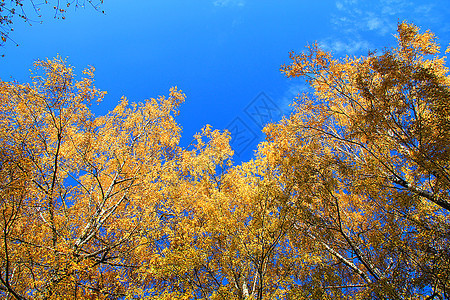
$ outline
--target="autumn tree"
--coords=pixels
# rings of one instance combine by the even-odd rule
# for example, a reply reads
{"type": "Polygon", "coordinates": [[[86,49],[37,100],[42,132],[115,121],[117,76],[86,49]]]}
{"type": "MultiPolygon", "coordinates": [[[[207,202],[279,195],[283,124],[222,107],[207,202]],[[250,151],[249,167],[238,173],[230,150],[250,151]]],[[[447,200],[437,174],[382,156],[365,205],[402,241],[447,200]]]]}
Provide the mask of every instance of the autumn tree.
{"type": "Polygon", "coordinates": [[[291,53],[291,64],[282,67],[282,71],[290,78],[304,77],[314,90],[314,96],[300,96],[294,104],[295,113],[277,124],[271,124],[265,128],[269,141],[262,145],[261,151],[281,179],[280,189],[293,186],[292,199],[300,199],[290,204],[300,215],[291,234],[298,246],[310,252],[312,257],[304,262],[296,276],[299,284],[294,293],[299,297],[366,298],[394,299],[415,298],[440,299],[449,297],[450,272],[449,217],[450,203],[449,150],[450,140],[449,129],[450,77],[433,34],[429,32],[421,33],[416,26],[401,22],[398,27],[397,47],[359,58],[332,59],[331,54],[314,45],[301,54],[291,53]]]}
{"type": "Polygon", "coordinates": [[[0,82],[0,295],[6,299],[333,299],[449,299],[450,270],[449,219],[449,75],[433,34],[420,32],[414,25],[403,23],[398,25],[397,47],[359,58],[334,59],[315,44],[300,54],[291,54],[292,62],[281,69],[287,76],[305,78],[315,93],[301,96],[292,104],[295,110],[289,117],[265,127],[266,141],[260,144],[253,159],[237,166],[233,164],[229,133],[204,126],[187,147],[179,146],[181,128],[174,120],[185,97],[177,88],[171,89],[169,96],[130,105],[125,97],[107,116],[95,116],[90,110],[91,102],[100,101],[105,94],[93,86],[93,67],[85,70],[82,78],[77,78],[68,64],[59,58],[36,62],[37,71],[30,84],[0,82]]]}
{"type": "Polygon", "coordinates": [[[337,60],[314,44],[301,54],[291,54],[292,63],[281,68],[288,77],[304,77],[316,93],[299,97],[294,104],[295,111],[290,117],[266,127],[267,141],[260,144],[255,159],[217,174],[213,164],[192,178],[185,173],[181,178],[196,186],[193,190],[183,187],[177,195],[189,203],[183,210],[185,224],[172,231],[176,243],[168,243],[164,250],[170,259],[163,264],[168,270],[155,296],[225,299],[349,299],[444,299],[449,297],[450,256],[449,239],[448,124],[449,79],[444,57],[439,55],[439,48],[431,32],[420,33],[414,25],[402,23],[398,26],[398,46],[366,57],[337,60]],[[196,227],[192,233],[186,233],[193,223],[196,227]]]}
{"type": "Polygon", "coordinates": [[[166,232],[160,226],[162,218],[158,210],[164,189],[163,180],[167,175],[162,167],[177,154],[180,128],[174,121],[178,106],[185,96],[175,88],[171,90],[169,98],[161,97],[130,106],[125,98],[107,116],[95,117],[89,110],[90,102],[100,100],[105,95],[93,86],[93,68],[85,70],[83,79],[76,80],[71,67],[59,58],[51,61],[38,61],[35,66],[43,71],[35,74],[32,85],[2,82],[0,86],[0,137],[2,144],[0,170],[1,185],[0,194],[1,207],[0,292],[4,298],[26,299],[91,298],[119,297],[138,292],[134,290],[135,271],[142,262],[140,258],[132,255],[141,244],[154,243],[166,232]]]}
{"type": "MultiPolygon", "coordinates": [[[[208,145],[193,161],[192,158],[199,146],[206,145],[203,139],[197,142],[194,149],[184,154],[180,168],[183,179],[174,188],[172,197],[177,204],[170,207],[179,207],[180,211],[167,212],[166,222],[172,224],[166,240],[154,262],[157,266],[152,268],[152,272],[146,275],[154,290],[154,299],[198,298],[203,299],[255,299],[285,297],[292,284],[302,250],[293,245],[287,234],[294,228],[296,217],[294,211],[284,204],[289,200],[285,191],[281,191],[275,178],[261,178],[267,174],[268,164],[260,160],[254,160],[236,167],[230,167],[227,160],[229,156],[227,137],[223,135],[214,142],[208,141],[208,145]]],[[[210,132],[207,127],[204,136],[211,138],[220,134],[216,131],[210,132]]]]}

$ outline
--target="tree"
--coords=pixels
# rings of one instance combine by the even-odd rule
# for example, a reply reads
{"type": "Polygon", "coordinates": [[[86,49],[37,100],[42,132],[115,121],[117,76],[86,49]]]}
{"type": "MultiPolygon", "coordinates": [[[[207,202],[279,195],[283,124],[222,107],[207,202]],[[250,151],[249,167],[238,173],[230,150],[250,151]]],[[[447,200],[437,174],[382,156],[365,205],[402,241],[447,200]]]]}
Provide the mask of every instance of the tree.
{"type": "Polygon", "coordinates": [[[30,11],[38,18],[42,18],[41,8],[47,5],[53,6],[54,13],[54,17],[64,19],[66,11],[70,6],[79,7],[83,7],[86,5],[91,5],[94,9],[99,10],[100,5],[103,4],[103,0],[82,0],[70,1],[68,0],[63,2],[59,1],[46,1],[43,3],[37,3],[33,0],[26,1],[22,0],[0,0],[0,31],[1,37],[0,46],[3,46],[6,41],[10,39],[9,34],[14,30],[12,26],[13,22],[17,22],[17,19],[21,19],[25,22],[31,25],[32,23],[36,22],[30,15],[30,11]]]}
{"type": "Polygon", "coordinates": [[[33,84],[1,83],[0,88],[1,139],[2,143],[1,164],[1,205],[0,292],[4,298],[29,299],[39,298],[118,297],[133,292],[132,280],[134,271],[141,261],[131,255],[144,239],[157,238],[163,234],[159,229],[160,217],[156,212],[156,202],[162,191],[163,166],[178,152],[179,128],[172,117],[177,113],[176,107],[184,100],[184,95],[174,87],[169,98],[152,99],[130,107],[125,99],[107,116],[95,118],[87,107],[91,101],[99,100],[105,95],[93,86],[93,68],[84,71],[85,78],[77,81],[70,66],[58,58],[51,61],[37,61],[36,66],[44,71],[33,77],[33,84]]]}
{"type": "Polygon", "coordinates": [[[265,144],[262,151],[283,180],[281,186],[295,186],[294,190],[304,195],[292,209],[298,209],[301,216],[294,226],[302,237],[299,246],[310,248],[315,254],[317,261],[299,272],[300,292],[315,298],[319,296],[400,299],[413,297],[448,298],[450,279],[449,211],[450,207],[449,146],[449,128],[450,79],[444,57],[439,56],[439,48],[431,32],[419,33],[419,29],[412,24],[400,23],[398,27],[398,46],[380,54],[372,53],[366,57],[337,60],[316,45],[309,47],[307,53],[291,54],[292,63],[280,69],[289,77],[304,77],[314,90],[314,97],[300,96],[295,104],[295,113],[278,124],[272,124],[265,128],[269,142],[265,144]]]}
{"type": "Polygon", "coordinates": [[[431,33],[420,34],[415,26],[401,22],[398,28],[399,47],[357,59],[332,60],[331,55],[312,45],[307,53],[291,56],[293,63],[281,69],[291,77],[305,76],[316,93],[312,96],[300,97],[294,105],[295,113],[276,124],[270,124],[264,129],[268,140],[260,145],[253,160],[217,173],[217,164],[206,163],[216,150],[194,165],[202,168],[194,173],[183,171],[173,197],[184,204],[181,212],[168,214],[173,225],[158,266],[166,272],[152,274],[155,298],[187,297],[221,299],[265,299],[278,298],[307,299],[335,298],[378,299],[443,299],[449,297],[448,182],[443,178],[448,170],[448,120],[447,107],[449,82],[443,58],[438,56],[438,48],[431,33]]]}
{"type": "Polygon", "coordinates": [[[291,54],[292,63],[281,68],[289,77],[305,77],[316,94],[300,96],[293,105],[295,110],[289,117],[265,127],[266,141],[261,143],[253,160],[233,166],[229,132],[214,130],[207,124],[186,148],[179,145],[181,129],[174,119],[185,96],[176,88],[171,88],[169,96],[129,105],[125,98],[106,116],[94,117],[89,108],[90,103],[105,96],[93,84],[93,68],[85,70],[81,79],[76,78],[71,67],[60,58],[35,62],[39,71],[30,84],[0,82],[0,295],[7,299],[119,299],[413,299],[446,299],[450,297],[449,192],[449,75],[433,35],[429,32],[421,33],[413,24],[401,23],[398,27],[398,47],[364,57],[335,60],[315,44],[302,54],[291,54]]]}

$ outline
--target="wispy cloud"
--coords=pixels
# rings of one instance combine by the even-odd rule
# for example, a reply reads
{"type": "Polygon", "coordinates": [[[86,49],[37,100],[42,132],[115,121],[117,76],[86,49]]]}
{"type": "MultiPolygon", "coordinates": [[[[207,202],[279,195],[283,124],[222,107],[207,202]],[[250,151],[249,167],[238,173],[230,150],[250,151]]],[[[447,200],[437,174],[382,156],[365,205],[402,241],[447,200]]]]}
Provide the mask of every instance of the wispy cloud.
{"type": "MultiPolygon", "coordinates": [[[[409,21],[414,22],[420,26],[436,26],[440,24],[447,24],[443,18],[441,12],[444,7],[436,0],[427,1],[395,0],[376,0],[372,1],[358,0],[336,0],[335,3],[336,10],[332,13],[331,22],[336,32],[332,37],[324,39],[321,44],[329,50],[336,52],[350,53],[354,54],[361,51],[366,51],[371,45],[370,40],[374,40],[395,33],[398,21],[403,21],[407,15],[409,21]]],[[[442,29],[442,25],[438,26],[442,29]]]]}
{"type": "Polygon", "coordinates": [[[327,39],[329,40],[324,40],[319,43],[322,49],[336,53],[344,53],[352,55],[359,53],[367,53],[371,48],[371,44],[367,41],[363,39],[353,39],[345,40],[331,39],[327,39]]]}
{"type": "Polygon", "coordinates": [[[237,6],[242,7],[245,5],[245,1],[243,0],[215,0],[214,2],[213,0],[213,5],[216,6],[220,7],[237,6]]]}
{"type": "Polygon", "coordinates": [[[336,29],[352,35],[366,31],[370,31],[382,36],[386,35],[389,32],[396,26],[397,22],[395,15],[398,15],[406,9],[411,4],[405,0],[392,0],[366,1],[359,2],[355,0],[338,0],[336,3],[337,12],[332,17],[332,22],[336,29]]]}

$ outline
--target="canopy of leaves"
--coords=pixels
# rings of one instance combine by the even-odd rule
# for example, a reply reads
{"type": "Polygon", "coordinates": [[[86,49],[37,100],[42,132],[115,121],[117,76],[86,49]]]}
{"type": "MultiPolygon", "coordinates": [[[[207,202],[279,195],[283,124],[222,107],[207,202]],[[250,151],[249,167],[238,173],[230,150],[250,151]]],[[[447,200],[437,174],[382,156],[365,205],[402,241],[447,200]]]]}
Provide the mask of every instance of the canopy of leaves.
{"type": "Polygon", "coordinates": [[[432,32],[421,33],[413,24],[402,23],[398,25],[397,47],[363,57],[337,60],[314,44],[301,54],[291,53],[291,63],[280,68],[288,77],[305,77],[316,94],[299,96],[293,104],[294,112],[279,122],[265,126],[266,141],[260,144],[254,158],[240,165],[233,165],[228,132],[220,132],[207,125],[195,136],[188,147],[179,146],[181,129],[175,120],[185,96],[178,88],[171,88],[169,96],[129,104],[125,97],[107,116],[95,117],[89,109],[91,102],[101,100],[105,94],[93,86],[94,68],[86,69],[78,80],[69,64],[59,58],[36,62],[37,71],[30,84],[0,81],[0,295],[6,299],[353,299],[446,299],[450,297],[450,96],[448,71],[432,32]]]}

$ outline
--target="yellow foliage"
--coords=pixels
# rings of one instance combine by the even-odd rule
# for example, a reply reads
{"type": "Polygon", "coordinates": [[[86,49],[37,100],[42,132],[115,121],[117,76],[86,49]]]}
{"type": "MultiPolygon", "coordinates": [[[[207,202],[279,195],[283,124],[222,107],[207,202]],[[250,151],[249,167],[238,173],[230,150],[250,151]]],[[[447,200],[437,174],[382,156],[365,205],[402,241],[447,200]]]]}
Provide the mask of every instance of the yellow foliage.
{"type": "Polygon", "coordinates": [[[303,54],[290,53],[292,63],[281,68],[288,77],[305,77],[316,94],[299,96],[293,103],[294,113],[265,127],[266,141],[259,145],[254,158],[237,166],[233,166],[229,132],[203,127],[187,148],[179,145],[181,130],[175,119],[186,96],[174,86],[168,96],[130,104],[124,96],[115,108],[105,116],[95,117],[89,109],[90,103],[101,100],[106,94],[93,86],[94,68],[86,69],[78,81],[71,67],[61,58],[36,62],[37,71],[30,84],[0,82],[0,293],[4,298],[29,299],[336,299],[417,299],[429,297],[449,297],[449,217],[450,98],[448,70],[432,33],[422,33],[412,24],[400,23],[398,27],[398,46],[379,54],[337,60],[317,45],[312,45],[303,54]]]}

